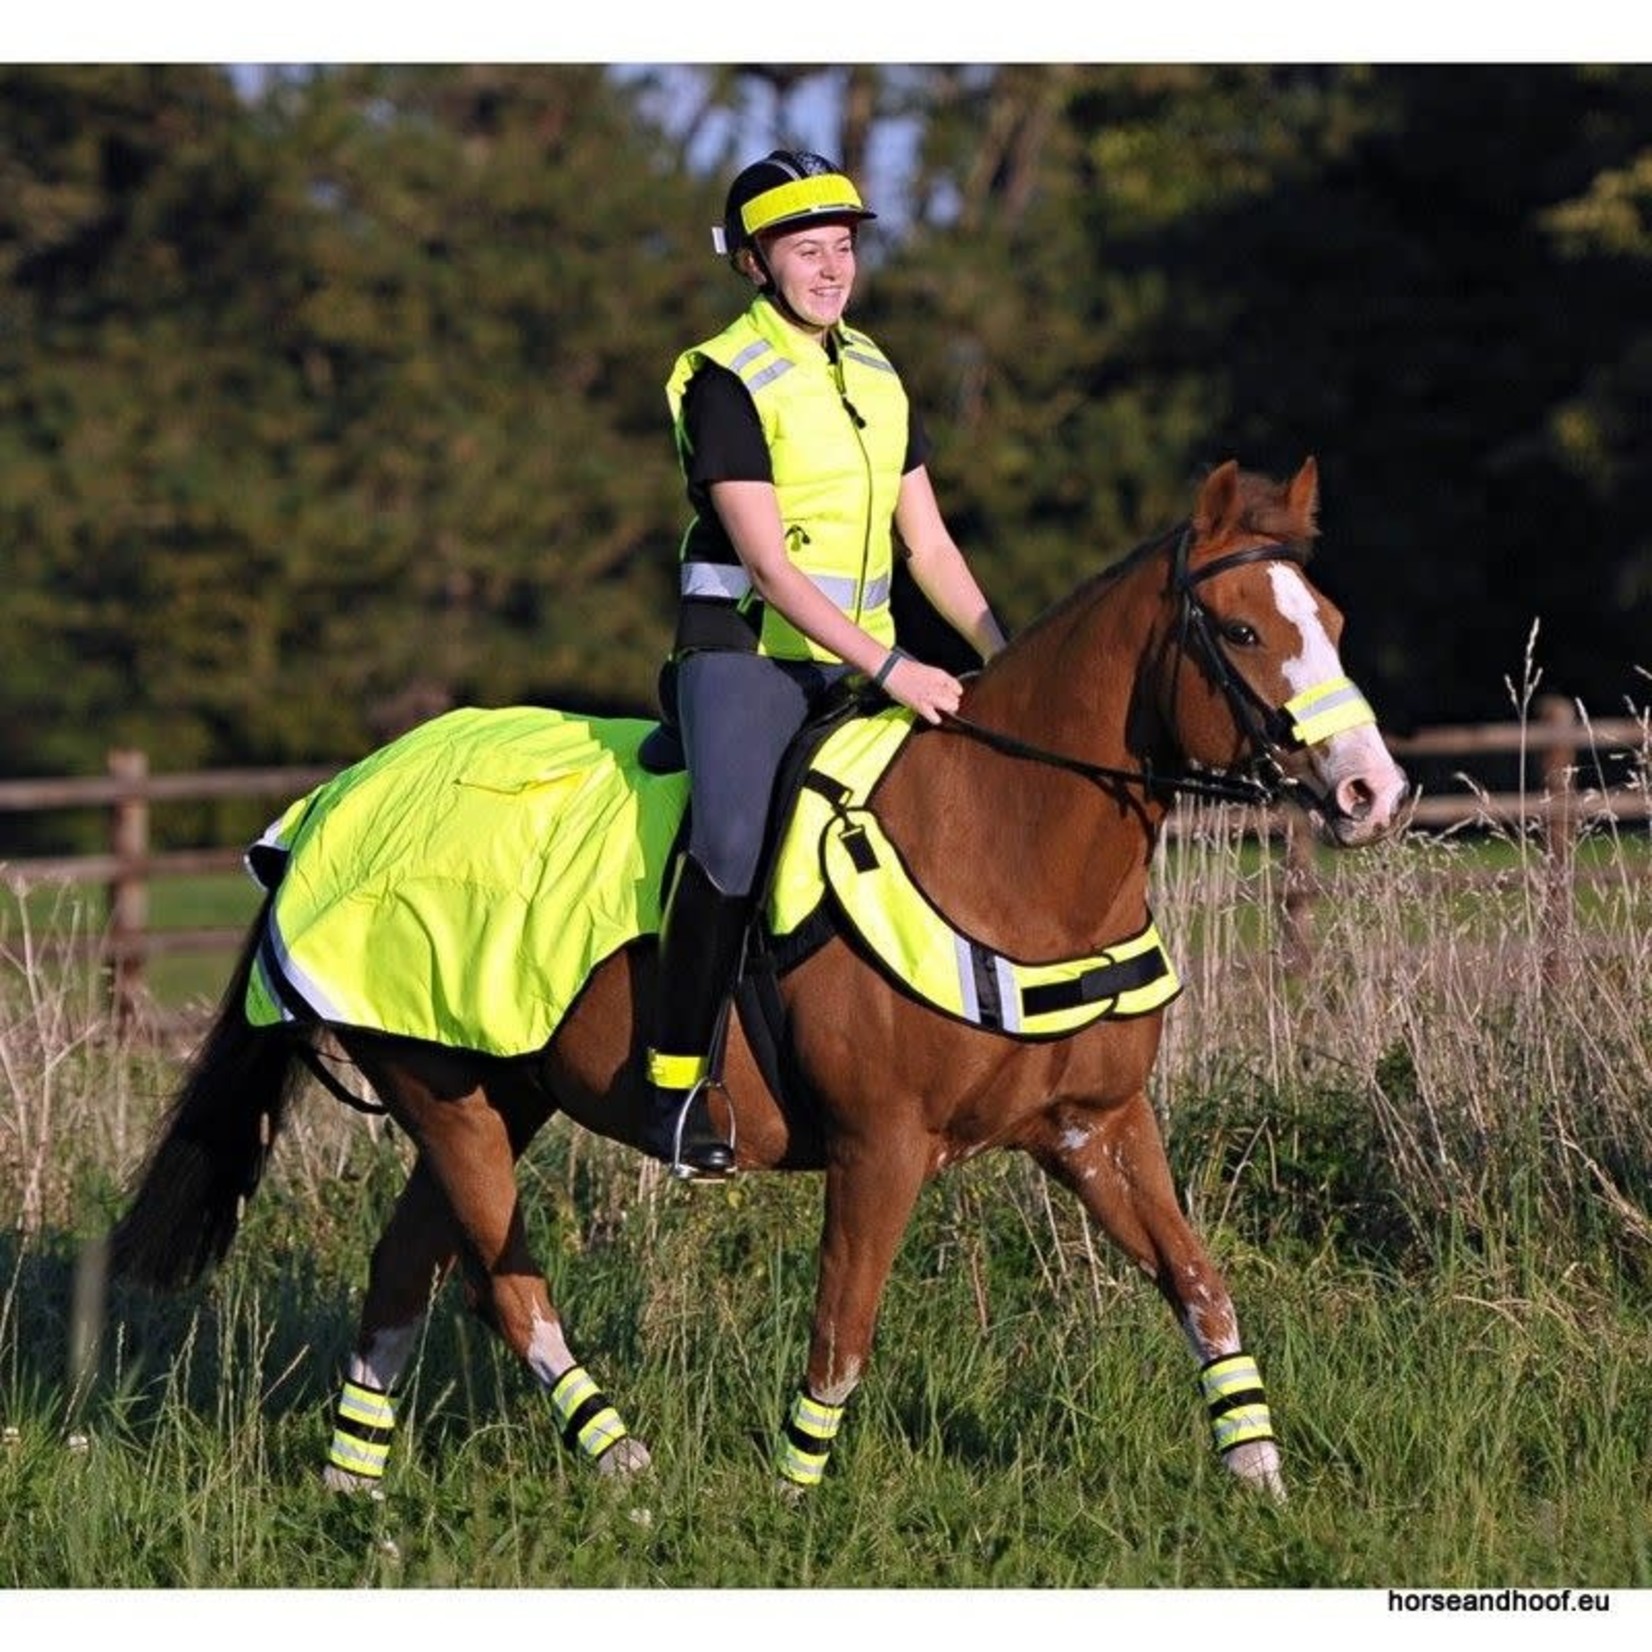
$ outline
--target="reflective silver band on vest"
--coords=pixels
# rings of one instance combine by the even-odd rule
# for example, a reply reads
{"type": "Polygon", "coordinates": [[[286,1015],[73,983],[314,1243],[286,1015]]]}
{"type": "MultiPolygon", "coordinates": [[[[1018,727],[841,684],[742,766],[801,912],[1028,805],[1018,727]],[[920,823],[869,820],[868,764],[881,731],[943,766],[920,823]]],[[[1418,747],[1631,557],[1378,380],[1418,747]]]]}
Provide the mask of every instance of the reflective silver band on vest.
{"type": "Polygon", "coordinates": [[[894,374],[895,370],[890,362],[848,345],[842,352],[844,359],[851,360],[883,372],[894,374]]]}
{"type": "Polygon", "coordinates": [[[768,342],[762,339],[755,341],[737,354],[730,363],[730,369],[739,376],[749,392],[754,393],[791,369],[794,364],[787,358],[776,352],[768,342]],[[771,356],[771,360],[749,372],[758,363],[771,356]]]}
{"type": "MultiPolygon", "coordinates": [[[[750,575],[742,565],[705,562],[686,562],[681,565],[680,592],[683,597],[737,602],[750,593],[752,586],[750,575]]],[[[847,613],[854,611],[858,592],[862,611],[880,609],[889,602],[891,581],[887,575],[868,582],[862,592],[858,581],[848,577],[810,575],[811,582],[841,610],[847,613]]]]}

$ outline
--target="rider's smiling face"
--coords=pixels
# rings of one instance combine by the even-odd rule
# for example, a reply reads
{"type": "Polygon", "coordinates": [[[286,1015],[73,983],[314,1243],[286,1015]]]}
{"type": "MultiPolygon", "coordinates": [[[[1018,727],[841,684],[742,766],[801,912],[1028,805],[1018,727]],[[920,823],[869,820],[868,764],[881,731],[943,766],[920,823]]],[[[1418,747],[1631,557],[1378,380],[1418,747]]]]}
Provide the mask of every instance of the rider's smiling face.
{"type": "Polygon", "coordinates": [[[790,231],[776,231],[761,238],[762,257],[778,294],[797,322],[818,333],[838,323],[849,301],[856,273],[855,231],[846,223],[815,223],[790,231]]]}

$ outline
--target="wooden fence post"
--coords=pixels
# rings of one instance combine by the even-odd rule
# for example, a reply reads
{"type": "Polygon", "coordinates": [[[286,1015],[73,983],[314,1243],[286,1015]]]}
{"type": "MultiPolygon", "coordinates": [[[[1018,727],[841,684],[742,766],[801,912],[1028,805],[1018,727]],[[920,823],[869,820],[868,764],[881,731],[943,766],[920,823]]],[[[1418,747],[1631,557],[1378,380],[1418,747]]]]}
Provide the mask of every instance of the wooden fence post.
{"type": "Polygon", "coordinates": [[[1572,739],[1546,746],[1540,759],[1545,793],[1540,825],[1543,833],[1545,890],[1543,922],[1544,937],[1542,966],[1545,979],[1554,981],[1566,968],[1575,919],[1575,857],[1577,828],[1574,779],[1578,758],[1577,734],[1579,720],[1574,702],[1565,696],[1544,695],[1535,702],[1540,726],[1549,731],[1574,731],[1572,739]]]}
{"type": "Polygon", "coordinates": [[[107,759],[110,777],[130,784],[133,790],[120,792],[111,806],[110,849],[115,862],[109,887],[109,930],[112,1006],[117,1033],[126,1033],[135,1023],[140,1007],[145,964],[144,943],[148,914],[149,800],[142,789],[150,771],[146,753],[132,750],[111,750],[107,759]]]}

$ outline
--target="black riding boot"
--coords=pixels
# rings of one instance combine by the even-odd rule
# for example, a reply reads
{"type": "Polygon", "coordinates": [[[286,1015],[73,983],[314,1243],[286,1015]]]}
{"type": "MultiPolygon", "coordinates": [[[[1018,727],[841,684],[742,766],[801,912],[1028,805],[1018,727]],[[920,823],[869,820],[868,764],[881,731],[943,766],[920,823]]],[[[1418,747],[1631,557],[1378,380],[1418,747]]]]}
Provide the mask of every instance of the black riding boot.
{"type": "Polygon", "coordinates": [[[648,1071],[653,1091],[649,1149],[682,1178],[718,1178],[733,1172],[734,1151],[711,1119],[706,1092],[710,1052],[718,1014],[730,990],[751,905],[750,897],[724,895],[695,859],[683,855],[662,923],[654,1043],[648,1053],[648,1071]]]}

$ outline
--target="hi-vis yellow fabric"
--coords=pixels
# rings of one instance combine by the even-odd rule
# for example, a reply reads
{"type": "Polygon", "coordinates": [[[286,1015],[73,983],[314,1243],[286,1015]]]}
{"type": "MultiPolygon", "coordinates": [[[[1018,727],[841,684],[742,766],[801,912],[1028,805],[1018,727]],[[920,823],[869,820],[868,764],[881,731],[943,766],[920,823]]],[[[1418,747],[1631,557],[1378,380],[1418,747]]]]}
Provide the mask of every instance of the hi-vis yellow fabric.
{"type": "MultiPolygon", "coordinates": [[[[779,859],[771,885],[768,917],[773,934],[783,937],[791,934],[812,915],[826,892],[819,846],[825,831],[837,812],[832,802],[815,789],[802,790],[778,848],[779,859]]],[[[836,781],[846,797],[863,802],[914,728],[914,715],[905,708],[893,705],[878,713],[848,722],[829,736],[811,759],[811,769],[836,781]]]]}
{"type": "MultiPolygon", "coordinates": [[[[253,874],[275,889],[268,932],[245,1001],[249,1022],[267,1026],[300,1014],[499,1055],[525,1055],[545,1046],[596,965],[631,941],[658,932],[665,874],[687,799],[686,775],[651,775],[637,759],[651,724],[641,720],[584,718],[537,708],[454,711],[414,730],[294,803],[248,852],[253,874]]],[[[905,989],[945,1013],[1018,1038],[1060,1037],[1102,1017],[1144,1013],[1173,998],[1180,986],[1151,925],[1090,958],[1025,964],[995,952],[955,930],[913,881],[865,802],[915,724],[911,712],[894,707],[840,725],[819,748],[783,839],[767,915],[774,935],[788,937],[829,897],[905,989]]]]}
{"type": "Polygon", "coordinates": [[[543,1047],[597,963],[642,933],[658,932],[665,870],[687,797],[686,775],[654,776],[639,767],[636,750],[652,725],[645,720],[585,718],[526,707],[455,711],[421,726],[327,782],[288,810],[260,842],[290,856],[273,905],[270,945],[248,991],[248,1021],[267,1025],[288,1015],[270,973],[270,951],[288,984],[320,1018],[507,1056],[543,1047]]]}
{"type": "Polygon", "coordinates": [[[1062,1037],[1104,1017],[1125,1017],[1155,1010],[1176,996],[1181,986],[1152,924],[1095,955],[1047,962],[1024,962],[997,951],[956,929],[916,883],[865,801],[914,724],[911,712],[893,706],[877,716],[848,726],[821,747],[782,846],[782,858],[771,896],[770,925],[777,935],[789,934],[813,912],[828,887],[841,914],[894,978],[930,1005],[969,1023],[1023,1038],[1062,1037]]]}
{"type": "MultiPolygon", "coordinates": [[[[894,558],[891,525],[902,480],[909,433],[907,396],[895,368],[871,338],[841,323],[834,333],[838,357],[830,360],[820,344],[790,325],[767,298],[759,297],[720,333],[678,356],[665,390],[682,450],[688,441],[681,422],[684,393],[694,375],[708,360],[735,373],[749,392],[762,425],[790,559],[853,621],[886,646],[896,641],[890,600],[894,558]]],[[[703,598],[719,595],[745,605],[755,600],[748,576],[737,561],[719,564],[689,562],[682,563],[683,595],[703,598]]],[[[831,658],[829,653],[766,605],[756,641],[759,653],[787,659],[831,658]]]]}
{"type": "Polygon", "coordinates": [[[1029,963],[1006,956],[957,931],[927,900],[869,810],[849,809],[827,826],[822,851],[827,881],[840,908],[875,955],[919,997],[956,1018],[1021,1038],[1063,1037],[1104,1016],[1120,1018],[1154,1011],[1176,995],[1180,986],[1152,924],[1099,954],[1048,963],[1029,963]]]}

